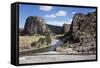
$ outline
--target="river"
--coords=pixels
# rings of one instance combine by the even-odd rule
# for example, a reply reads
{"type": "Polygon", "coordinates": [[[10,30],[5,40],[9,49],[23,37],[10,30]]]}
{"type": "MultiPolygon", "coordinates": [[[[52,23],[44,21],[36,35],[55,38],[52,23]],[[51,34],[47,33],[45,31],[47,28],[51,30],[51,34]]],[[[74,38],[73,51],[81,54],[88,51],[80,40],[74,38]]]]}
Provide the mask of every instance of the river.
{"type": "Polygon", "coordinates": [[[53,51],[59,46],[64,43],[63,42],[63,41],[56,39],[52,39],[52,40],[51,44],[48,44],[52,47],[48,48],[48,51],[53,51]]]}

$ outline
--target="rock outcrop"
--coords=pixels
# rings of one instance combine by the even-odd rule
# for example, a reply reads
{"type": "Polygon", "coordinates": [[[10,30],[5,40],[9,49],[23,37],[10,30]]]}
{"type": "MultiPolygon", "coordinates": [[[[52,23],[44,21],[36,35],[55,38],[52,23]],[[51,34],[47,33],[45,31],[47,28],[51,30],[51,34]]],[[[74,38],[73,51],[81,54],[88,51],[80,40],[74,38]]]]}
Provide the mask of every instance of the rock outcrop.
{"type": "Polygon", "coordinates": [[[63,28],[65,33],[69,31],[70,27],[70,24],[63,24],[63,28]]]}
{"type": "Polygon", "coordinates": [[[64,42],[70,45],[70,44],[73,45],[71,44],[76,45],[76,49],[79,45],[79,47],[84,47],[82,48],[81,48],[82,50],[85,46],[86,47],[89,49],[87,50],[91,49],[92,46],[95,46],[93,48],[95,51],[96,47],[95,49],[96,45],[96,27],[97,29],[96,24],[96,12],[92,12],[87,14],[86,15],[81,13],[78,13],[74,15],[71,26],[70,25],[70,29],[69,32],[64,35],[63,38],[64,42]]]}
{"type": "Polygon", "coordinates": [[[51,34],[49,35],[63,34],[64,32],[68,32],[69,28],[70,25],[64,24],[64,26],[56,26],[48,24],[47,25],[43,17],[35,16],[29,16],[26,20],[23,31],[19,32],[22,33],[19,35],[28,35],[41,34],[51,34]]]}
{"type": "Polygon", "coordinates": [[[45,23],[45,19],[44,21],[43,17],[33,16],[31,16],[27,18],[26,21],[23,32],[24,32],[24,34],[32,35],[35,34],[42,34],[50,32],[49,31],[49,29],[45,23]]]}
{"type": "Polygon", "coordinates": [[[89,13],[85,15],[85,14],[78,13],[74,15],[72,23],[70,29],[70,33],[72,37],[73,41],[74,40],[80,39],[78,38],[85,36],[83,37],[90,36],[95,38],[96,36],[96,12],[91,12],[93,13],[89,13]]]}
{"type": "Polygon", "coordinates": [[[64,50],[68,49],[66,48],[72,48],[72,51],[76,52],[71,54],[96,54],[96,38],[97,40],[96,35],[97,29],[96,24],[97,23],[96,20],[97,15],[96,17],[96,12],[97,11],[86,14],[78,13],[74,15],[71,26],[70,27],[70,28],[69,32],[68,32],[64,35],[62,39],[64,40],[64,44],[61,46],[65,48],[61,49],[63,50],[66,52],[69,52],[64,50]]]}

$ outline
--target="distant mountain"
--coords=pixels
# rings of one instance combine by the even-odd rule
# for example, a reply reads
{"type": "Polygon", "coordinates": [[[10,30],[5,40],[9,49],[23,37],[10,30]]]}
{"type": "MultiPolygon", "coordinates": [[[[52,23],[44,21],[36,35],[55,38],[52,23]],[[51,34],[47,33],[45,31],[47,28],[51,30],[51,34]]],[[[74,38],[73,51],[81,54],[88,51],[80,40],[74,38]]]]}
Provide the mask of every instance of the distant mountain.
{"type": "Polygon", "coordinates": [[[64,31],[63,27],[59,26],[55,26],[53,25],[47,24],[48,28],[50,29],[53,34],[63,34],[64,32],[64,31]]]}

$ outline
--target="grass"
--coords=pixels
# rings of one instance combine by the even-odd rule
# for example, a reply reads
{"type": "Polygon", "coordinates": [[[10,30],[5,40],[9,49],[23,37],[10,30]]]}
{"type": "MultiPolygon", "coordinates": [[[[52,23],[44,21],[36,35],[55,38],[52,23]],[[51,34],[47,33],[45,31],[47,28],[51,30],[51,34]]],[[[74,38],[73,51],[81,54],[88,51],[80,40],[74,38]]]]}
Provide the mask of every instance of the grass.
{"type": "MultiPolygon", "coordinates": [[[[45,36],[41,35],[36,35],[32,36],[19,36],[19,49],[23,50],[21,49],[28,49],[32,47],[30,46],[32,42],[36,42],[41,38],[45,38],[45,36]]],[[[57,37],[62,35],[56,35],[54,36],[50,36],[51,39],[55,39],[57,37]]],[[[42,45],[42,47],[47,47],[49,45],[42,45]]]]}
{"type": "Polygon", "coordinates": [[[35,35],[33,36],[19,36],[19,46],[20,48],[24,47],[28,47],[32,44],[31,43],[39,40],[39,38],[44,38],[46,36],[35,35]]]}

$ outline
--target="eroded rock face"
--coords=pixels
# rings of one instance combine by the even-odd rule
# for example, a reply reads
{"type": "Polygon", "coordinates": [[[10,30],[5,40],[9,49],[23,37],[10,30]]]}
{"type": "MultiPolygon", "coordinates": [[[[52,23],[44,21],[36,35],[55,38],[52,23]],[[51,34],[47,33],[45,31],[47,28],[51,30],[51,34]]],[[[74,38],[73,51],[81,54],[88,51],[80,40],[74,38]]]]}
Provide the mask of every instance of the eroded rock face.
{"type": "Polygon", "coordinates": [[[65,33],[69,31],[70,25],[71,24],[63,24],[63,28],[65,33]]]}
{"type": "MultiPolygon", "coordinates": [[[[74,15],[71,26],[70,25],[70,29],[68,33],[67,33],[63,36],[64,44],[61,46],[66,47],[74,49],[72,50],[76,52],[76,54],[96,54],[96,12],[92,12],[87,14],[78,13],[74,15]],[[70,47],[68,47],[69,44],[70,47]]],[[[74,54],[75,54],[75,53],[71,53],[74,54]]],[[[65,52],[67,52],[66,50],[65,52]]]]}
{"type": "Polygon", "coordinates": [[[83,37],[90,36],[95,38],[96,34],[96,12],[91,12],[93,13],[89,13],[85,15],[85,14],[78,13],[74,15],[72,23],[70,29],[71,36],[73,37],[73,40],[75,40],[81,37],[82,38],[83,37]]]}
{"type": "Polygon", "coordinates": [[[68,24],[64,24],[64,26],[56,26],[48,24],[47,25],[43,17],[35,16],[29,16],[26,20],[24,27],[24,29],[25,30],[21,31],[21,35],[28,35],[41,34],[48,34],[52,35],[63,34],[64,32],[68,32],[70,24],[66,25],[68,24]]]}
{"type": "Polygon", "coordinates": [[[43,34],[49,32],[49,30],[46,24],[45,25],[45,20],[41,17],[35,16],[31,16],[27,18],[26,21],[24,28],[24,32],[23,30],[24,34],[31,34],[29,35],[38,34],[43,34]]]}

